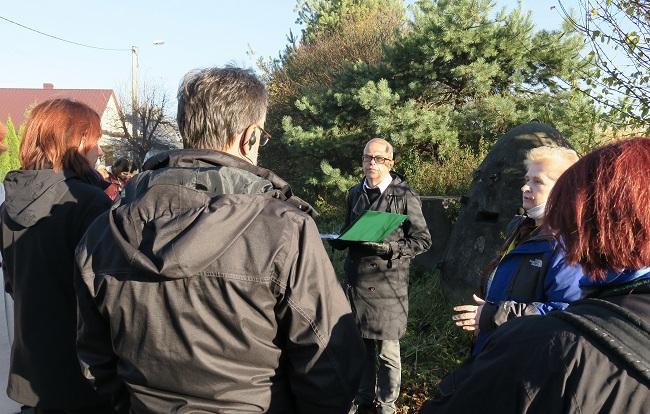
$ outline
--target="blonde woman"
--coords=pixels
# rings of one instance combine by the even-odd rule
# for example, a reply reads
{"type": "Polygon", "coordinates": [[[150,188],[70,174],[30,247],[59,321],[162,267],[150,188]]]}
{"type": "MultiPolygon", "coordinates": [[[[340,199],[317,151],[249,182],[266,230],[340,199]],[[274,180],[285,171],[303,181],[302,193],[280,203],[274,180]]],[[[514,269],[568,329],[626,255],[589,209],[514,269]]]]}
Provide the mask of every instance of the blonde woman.
{"type": "Polygon", "coordinates": [[[479,353],[492,333],[505,322],[519,316],[545,314],[553,310],[566,308],[568,304],[580,298],[579,279],[583,275],[578,265],[569,266],[565,261],[565,253],[549,229],[542,225],[545,212],[546,201],[559,176],[579,159],[575,151],[562,147],[541,146],[530,150],[524,162],[527,170],[522,188],[522,205],[526,215],[515,217],[508,227],[508,237],[486,272],[488,276],[482,285],[482,292],[486,293],[485,300],[474,295],[475,304],[457,306],[453,318],[458,326],[465,330],[478,331],[473,350],[473,356],[479,353]]]}

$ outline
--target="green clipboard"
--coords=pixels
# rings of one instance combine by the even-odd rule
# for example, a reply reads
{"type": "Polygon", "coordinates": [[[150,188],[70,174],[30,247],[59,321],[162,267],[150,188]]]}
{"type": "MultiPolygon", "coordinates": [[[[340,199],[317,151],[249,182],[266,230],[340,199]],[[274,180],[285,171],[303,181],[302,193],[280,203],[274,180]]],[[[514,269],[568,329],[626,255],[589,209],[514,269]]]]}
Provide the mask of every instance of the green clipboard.
{"type": "Polygon", "coordinates": [[[382,242],[402,224],[407,219],[407,215],[377,211],[367,210],[350,226],[337,238],[341,240],[365,242],[382,242]]]}

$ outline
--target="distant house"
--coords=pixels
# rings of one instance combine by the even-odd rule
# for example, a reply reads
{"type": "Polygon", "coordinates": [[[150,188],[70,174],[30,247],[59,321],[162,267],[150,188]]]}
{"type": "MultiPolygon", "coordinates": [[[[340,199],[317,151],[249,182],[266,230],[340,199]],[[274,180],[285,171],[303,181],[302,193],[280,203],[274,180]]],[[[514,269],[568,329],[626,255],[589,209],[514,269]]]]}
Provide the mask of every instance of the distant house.
{"type": "Polygon", "coordinates": [[[46,100],[56,98],[70,98],[88,105],[100,115],[103,134],[101,144],[110,143],[110,136],[119,136],[121,131],[117,129],[119,124],[118,120],[121,113],[121,109],[113,89],[54,89],[54,85],[50,83],[44,83],[42,89],[28,88],[0,88],[0,122],[5,123],[10,118],[17,131],[22,125],[29,110],[38,104],[46,100]]]}
{"type": "MultiPolygon", "coordinates": [[[[124,155],[128,154],[129,158],[140,161],[143,155],[124,148],[120,141],[125,136],[120,119],[125,118],[125,125],[130,131],[131,127],[131,116],[124,116],[117,97],[112,89],[55,89],[52,83],[44,83],[42,89],[24,88],[0,88],[0,123],[6,124],[7,120],[11,119],[16,131],[23,125],[29,110],[38,104],[46,100],[56,98],[70,98],[86,104],[98,113],[101,119],[102,135],[100,142],[104,151],[108,153],[106,161],[110,161],[118,154],[124,155]]],[[[159,151],[170,148],[181,146],[180,136],[175,128],[169,125],[160,125],[157,136],[162,138],[153,144],[152,150],[159,151]]]]}

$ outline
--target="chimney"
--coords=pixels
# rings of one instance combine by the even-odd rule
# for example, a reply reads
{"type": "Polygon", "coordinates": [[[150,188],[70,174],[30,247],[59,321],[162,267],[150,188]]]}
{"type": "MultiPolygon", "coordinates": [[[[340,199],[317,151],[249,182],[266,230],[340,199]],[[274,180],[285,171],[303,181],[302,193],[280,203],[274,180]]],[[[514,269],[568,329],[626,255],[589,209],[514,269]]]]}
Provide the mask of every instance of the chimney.
{"type": "Polygon", "coordinates": [[[50,90],[54,89],[54,84],[52,83],[43,83],[43,89],[47,89],[50,90]]]}

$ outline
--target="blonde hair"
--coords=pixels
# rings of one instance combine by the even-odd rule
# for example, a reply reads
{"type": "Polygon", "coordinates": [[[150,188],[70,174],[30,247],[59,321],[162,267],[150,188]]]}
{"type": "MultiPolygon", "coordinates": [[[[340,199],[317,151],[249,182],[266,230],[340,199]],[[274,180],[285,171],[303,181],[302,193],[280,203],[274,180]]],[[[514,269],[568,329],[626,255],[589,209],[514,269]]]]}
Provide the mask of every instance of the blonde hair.
{"type": "Polygon", "coordinates": [[[554,170],[558,173],[558,177],[567,169],[580,159],[578,155],[574,150],[564,147],[559,147],[541,146],[532,149],[527,153],[524,162],[525,167],[528,169],[534,163],[542,163],[547,162],[552,163],[554,170]]]}
{"type": "Polygon", "coordinates": [[[541,146],[529,150],[524,161],[527,168],[532,162],[540,162],[548,160],[553,160],[562,162],[572,164],[578,161],[579,158],[577,154],[574,150],[564,147],[559,147],[541,146]]]}

